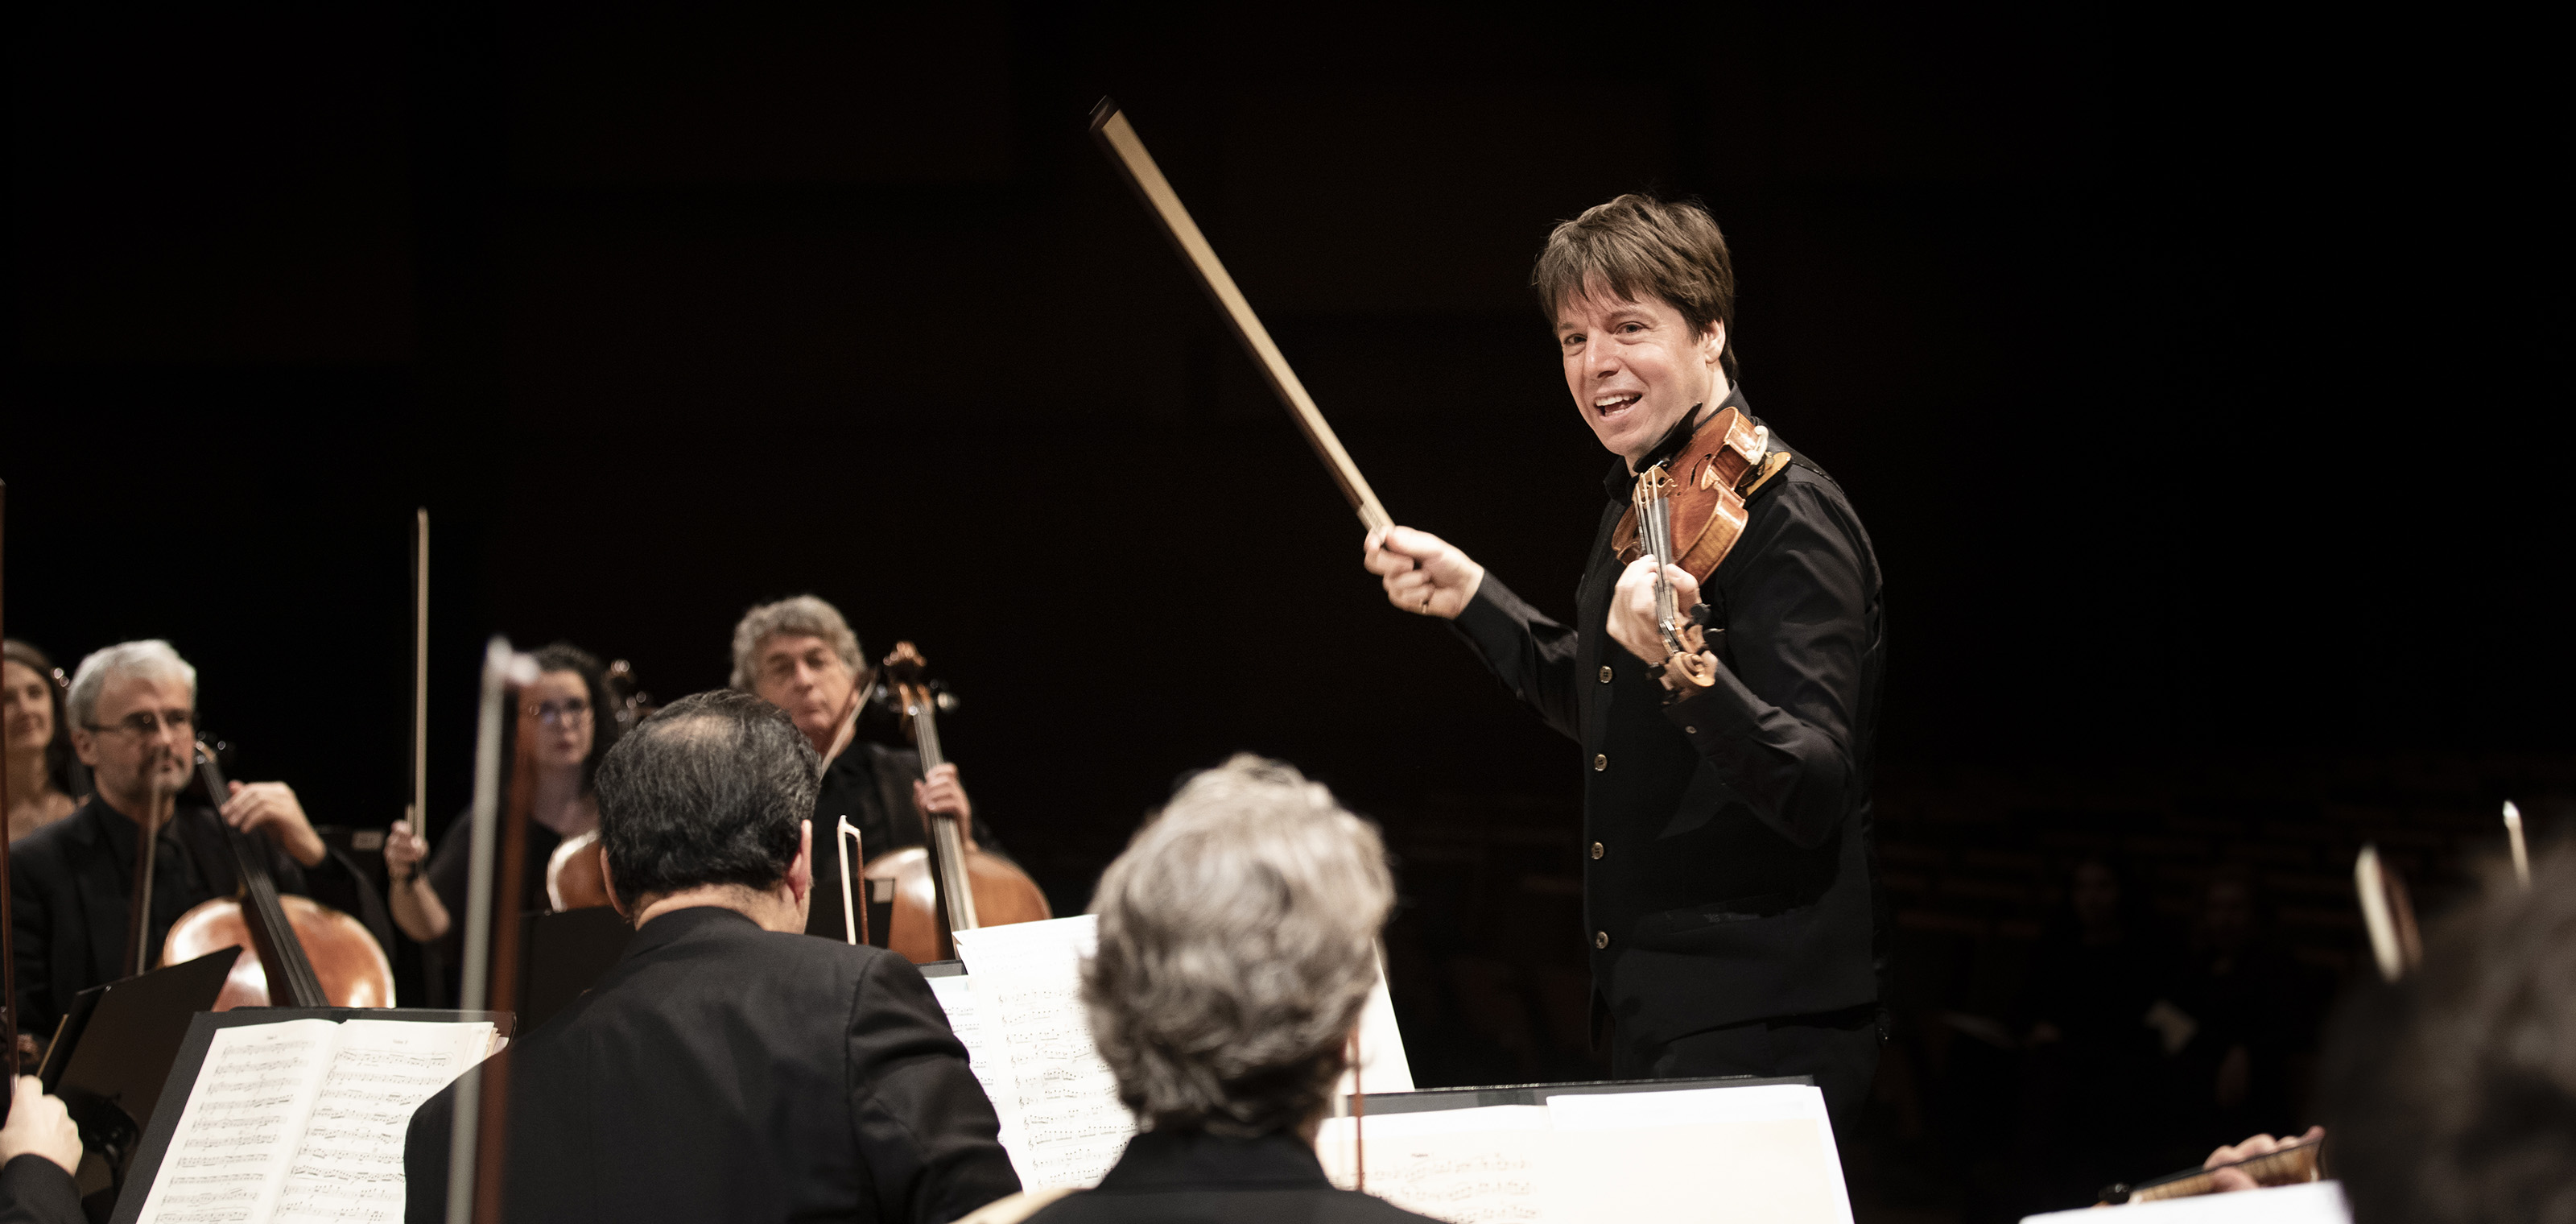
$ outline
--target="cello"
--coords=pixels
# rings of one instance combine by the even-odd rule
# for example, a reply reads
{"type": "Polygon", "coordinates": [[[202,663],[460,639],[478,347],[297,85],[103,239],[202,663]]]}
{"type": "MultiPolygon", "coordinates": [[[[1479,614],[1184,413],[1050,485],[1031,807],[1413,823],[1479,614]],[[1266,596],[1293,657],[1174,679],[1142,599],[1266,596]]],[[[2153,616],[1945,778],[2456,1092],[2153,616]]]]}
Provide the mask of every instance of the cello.
{"type": "MultiPolygon", "coordinates": [[[[304,897],[280,894],[270,872],[267,850],[252,833],[224,826],[224,836],[239,879],[238,896],[213,898],[188,910],[173,922],[162,947],[162,964],[176,964],[227,947],[243,947],[250,953],[237,960],[212,1010],[220,1011],[242,1006],[341,1007],[391,1007],[395,1001],[391,967],[381,946],[356,918],[304,897]]],[[[216,803],[230,792],[210,747],[201,740],[194,748],[196,774],[216,803]]],[[[140,841],[148,863],[153,837],[140,841]]]]}
{"type": "MultiPolygon", "coordinates": [[[[872,895],[894,894],[886,947],[916,964],[955,958],[954,931],[1050,919],[1053,915],[1044,895],[1025,872],[1001,857],[967,845],[957,816],[924,811],[925,845],[892,850],[866,863],[861,875],[872,895]]],[[[923,678],[926,662],[911,642],[899,642],[884,662],[885,674],[901,701],[925,774],[946,761],[937,730],[937,699],[923,678]]]]}

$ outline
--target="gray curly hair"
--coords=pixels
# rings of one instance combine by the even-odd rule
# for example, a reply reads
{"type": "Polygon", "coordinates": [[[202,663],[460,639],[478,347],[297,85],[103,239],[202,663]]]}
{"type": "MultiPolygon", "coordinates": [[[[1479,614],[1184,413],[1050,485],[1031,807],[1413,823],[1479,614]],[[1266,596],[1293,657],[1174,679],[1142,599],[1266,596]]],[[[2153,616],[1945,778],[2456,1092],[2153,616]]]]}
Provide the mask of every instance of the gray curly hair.
{"type": "Polygon", "coordinates": [[[1345,1042],[1375,980],[1375,942],[1393,903],[1393,886],[1380,836],[1372,825],[1344,810],[1326,789],[1285,764],[1244,753],[1190,779],[1103,874],[1091,909],[1099,916],[1097,951],[1083,966],[1082,993],[1096,1045],[1117,1079],[1122,1101],[1151,1129],[1201,1129],[1248,1137],[1301,1125],[1322,1113],[1345,1062],[1345,1042]]]}
{"type": "Polygon", "coordinates": [[[781,633],[823,638],[855,674],[865,673],[861,645],[841,613],[832,605],[809,593],[753,607],[746,612],[734,630],[731,687],[744,691],[756,691],[757,673],[756,653],[763,639],[781,633]]]}
{"type": "Polygon", "coordinates": [[[73,725],[87,730],[95,721],[97,705],[109,680],[135,676],[178,679],[189,688],[193,707],[197,690],[197,671],[164,639],[146,639],[116,644],[93,652],[82,660],[70,681],[66,701],[68,715],[73,725]]]}

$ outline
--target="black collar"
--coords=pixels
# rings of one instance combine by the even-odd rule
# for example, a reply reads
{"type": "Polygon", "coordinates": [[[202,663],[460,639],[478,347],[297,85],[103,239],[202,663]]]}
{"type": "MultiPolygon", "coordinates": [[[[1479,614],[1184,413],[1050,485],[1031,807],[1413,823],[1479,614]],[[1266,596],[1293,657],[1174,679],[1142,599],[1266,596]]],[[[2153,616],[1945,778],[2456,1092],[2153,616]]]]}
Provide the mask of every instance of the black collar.
{"type": "MultiPolygon", "coordinates": [[[[1644,457],[1637,470],[1670,460],[1683,450],[1707,418],[1731,406],[1750,419],[1752,412],[1738,383],[1713,410],[1701,404],[1680,418],[1644,457]]],[[[1624,503],[1630,500],[1636,479],[1624,458],[1613,456],[1609,470],[1603,481],[1606,496],[1612,501],[1624,503]]]]}
{"type": "Polygon", "coordinates": [[[1311,1145],[1291,1131],[1277,1131],[1255,1138],[1235,1138],[1211,1134],[1200,1129],[1146,1131],[1133,1138],[1116,1166],[1098,1183],[1098,1194],[1145,1193],[1203,1189],[1330,1189],[1330,1184],[1311,1145]]]}
{"type": "Polygon", "coordinates": [[[707,905],[687,907],[666,912],[647,921],[628,942],[620,961],[637,959],[702,933],[718,937],[737,936],[747,931],[758,932],[763,930],[752,918],[738,911],[720,906],[707,905]]]}

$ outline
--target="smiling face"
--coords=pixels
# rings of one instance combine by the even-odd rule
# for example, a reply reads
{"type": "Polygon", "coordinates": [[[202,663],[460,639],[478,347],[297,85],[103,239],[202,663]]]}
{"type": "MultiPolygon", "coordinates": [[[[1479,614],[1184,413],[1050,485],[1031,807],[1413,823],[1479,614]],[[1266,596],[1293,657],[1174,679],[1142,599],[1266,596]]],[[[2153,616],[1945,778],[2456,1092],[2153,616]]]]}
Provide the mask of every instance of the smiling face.
{"type": "Polygon", "coordinates": [[[762,639],[753,652],[757,695],[786,711],[819,752],[828,752],[858,679],[850,667],[823,637],[779,632],[762,639]]]}
{"type": "Polygon", "coordinates": [[[1596,280],[1583,295],[1567,298],[1558,310],[1556,331],[1567,385],[1579,411],[1605,448],[1635,464],[1696,405],[1716,402],[1727,393],[1719,360],[1724,348],[1724,324],[1712,321],[1705,329],[1693,330],[1676,307],[1650,295],[1643,301],[1625,301],[1596,280]]]}
{"type": "Polygon", "coordinates": [[[5,709],[6,744],[13,755],[41,754],[54,735],[52,688],[50,680],[33,669],[14,660],[0,666],[0,679],[5,679],[5,699],[0,699],[0,709],[5,709]]]}

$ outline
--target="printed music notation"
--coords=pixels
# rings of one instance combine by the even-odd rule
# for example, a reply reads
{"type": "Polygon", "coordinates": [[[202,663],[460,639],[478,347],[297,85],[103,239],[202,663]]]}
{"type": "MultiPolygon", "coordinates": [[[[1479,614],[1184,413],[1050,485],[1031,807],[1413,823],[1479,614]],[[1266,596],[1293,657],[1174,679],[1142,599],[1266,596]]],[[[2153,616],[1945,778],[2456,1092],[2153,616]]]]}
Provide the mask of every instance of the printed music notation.
{"type": "Polygon", "coordinates": [[[484,1057],[494,1045],[491,1024],[308,1019],[221,1029],[215,1035],[141,1214],[140,1224],[392,1224],[404,1215],[403,1147],[411,1115],[420,1103],[484,1057]]]}
{"type": "Polygon", "coordinates": [[[992,1096],[1014,1116],[1018,1143],[1007,1145],[1023,1182],[1029,1188],[1093,1185],[1115,1164],[1136,1129],[1133,1117],[1119,1100],[1115,1078],[1097,1053],[1079,994],[1079,963],[1095,946],[1096,918],[1088,916],[960,931],[957,944],[968,971],[976,1009],[984,1018],[983,1043],[997,1050],[1008,1069],[1008,1083],[992,1096]]]}

